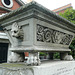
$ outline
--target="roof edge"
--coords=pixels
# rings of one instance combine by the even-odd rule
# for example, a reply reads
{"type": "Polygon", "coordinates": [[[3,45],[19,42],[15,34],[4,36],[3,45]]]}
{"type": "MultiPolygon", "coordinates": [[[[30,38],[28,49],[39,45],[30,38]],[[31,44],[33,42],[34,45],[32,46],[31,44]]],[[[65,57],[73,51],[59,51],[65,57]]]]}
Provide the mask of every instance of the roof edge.
{"type": "Polygon", "coordinates": [[[16,0],[16,3],[17,1],[20,6],[22,6],[26,4],[21,0],[16,0]]]}
{"type": "Polygon", "coordinates": [[[61,8],[65,7],[63,8],[67,7],[66,8],[71,6],[71,3],[68,4],[63,6],[62,6],[51,11],[54,11],[61,10],[61,8]]]}
{"type": "Polygon", "coordinates": [[[1,9],[5,11],[10,12],[13,10],[0,6],[0,10],[1,9]]]}
{"type": "Polygon", "coordinates": [[[68,7],[67,7],[57,11],[52,11],[56,13],[69,8],[72,8],[72,6],[68,7]]]}

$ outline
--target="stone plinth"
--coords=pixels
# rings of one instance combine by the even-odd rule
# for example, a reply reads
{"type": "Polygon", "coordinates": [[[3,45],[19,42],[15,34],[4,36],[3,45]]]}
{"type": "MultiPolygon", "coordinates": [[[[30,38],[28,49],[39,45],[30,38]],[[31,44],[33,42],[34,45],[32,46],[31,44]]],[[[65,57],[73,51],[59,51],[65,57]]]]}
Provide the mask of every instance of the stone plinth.
{"type": "Polygon", "coordinates": [[[0,75],[75,75],[75,61],[46,61],[44,62],[43,62],[41,66],[27,66],[24,64],[23,63],[21,64],[17,63],[19,64],[6,64],[8,63],[4,64],[1,64],[0,67],[0,75]]]}

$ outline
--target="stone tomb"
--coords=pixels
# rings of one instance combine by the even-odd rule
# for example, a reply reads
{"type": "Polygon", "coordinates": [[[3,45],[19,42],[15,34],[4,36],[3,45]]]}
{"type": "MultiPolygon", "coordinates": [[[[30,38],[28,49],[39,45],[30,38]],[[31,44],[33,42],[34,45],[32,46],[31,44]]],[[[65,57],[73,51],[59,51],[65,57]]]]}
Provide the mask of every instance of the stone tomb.
{"type": "Polygon", "coordinates": [[[27,64],[35,65],[40,64],[39,53],[37,53],[41,51],[48,52],[52,52],[50,53],[56,52],[60,52],[61,58],[61,59],[66,60],[73,60],[72,56],[67,54],[69,53],[67,52],[70,52],[69,46],[74,36],[75,30],[75,25],[70,22],[67,20],[54,13],[41,5],[33,1],[33,2],[30,3],[16,10],[11,12],[0,18],[0,24],[3,28],[7,35],[10,41],[11,45],[10,49],[9,50],[13,52],[14,55],[12,55],[8,57],[8,61],[11,63],[18,62],[23,62],[24,60],[24,51],[29,52],[29,57],[27,61],[27,64]]]}

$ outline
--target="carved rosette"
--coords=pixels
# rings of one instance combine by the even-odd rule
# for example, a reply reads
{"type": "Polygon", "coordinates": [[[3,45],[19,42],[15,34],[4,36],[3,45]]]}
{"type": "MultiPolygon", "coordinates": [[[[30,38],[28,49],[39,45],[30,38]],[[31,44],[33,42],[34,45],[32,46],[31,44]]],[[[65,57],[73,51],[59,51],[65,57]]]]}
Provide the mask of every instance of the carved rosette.
{"type": "Polygon", "coordinates": [[[37,25],[37,41],[43,42],[54,43],[58,44],[69,45],[73,37],[73,36],[66,33],[61,32],[47,27],[41,25],[37,25]]]}
{"type": "Polygon", "coordinates": [[[46,28],[44,31],[44,41],[49,42],[53,41],[51,39],[51,37],[52,31],[46,28]]]}

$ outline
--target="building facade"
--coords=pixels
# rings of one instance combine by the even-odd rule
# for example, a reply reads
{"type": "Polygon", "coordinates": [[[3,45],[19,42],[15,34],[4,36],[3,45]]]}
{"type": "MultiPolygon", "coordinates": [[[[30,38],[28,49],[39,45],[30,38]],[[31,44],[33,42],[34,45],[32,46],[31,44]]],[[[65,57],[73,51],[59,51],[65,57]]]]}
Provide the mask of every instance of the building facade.
{"type": "MultiPolygon", "coordinates": [[[[6,14],[7,13],[8,13],[24,5],[24,3],[22,1],[18,0],[0,0],[0,17],[6,14]]],[[[9,46],[9,42],[8,38],[1,27],[0,28],[0,63],[7,62],[7,53],[9,56],[8,50],[9,46]]]]}
{"type": "Polygon", "coordinates": [[[72,7],[71,3],[69,4],[68,4],[59,8],[52,10],[54,12],[58,14],[60,13],[64,13],[65,11],[65,10],[73,8],[72,7]]]}

